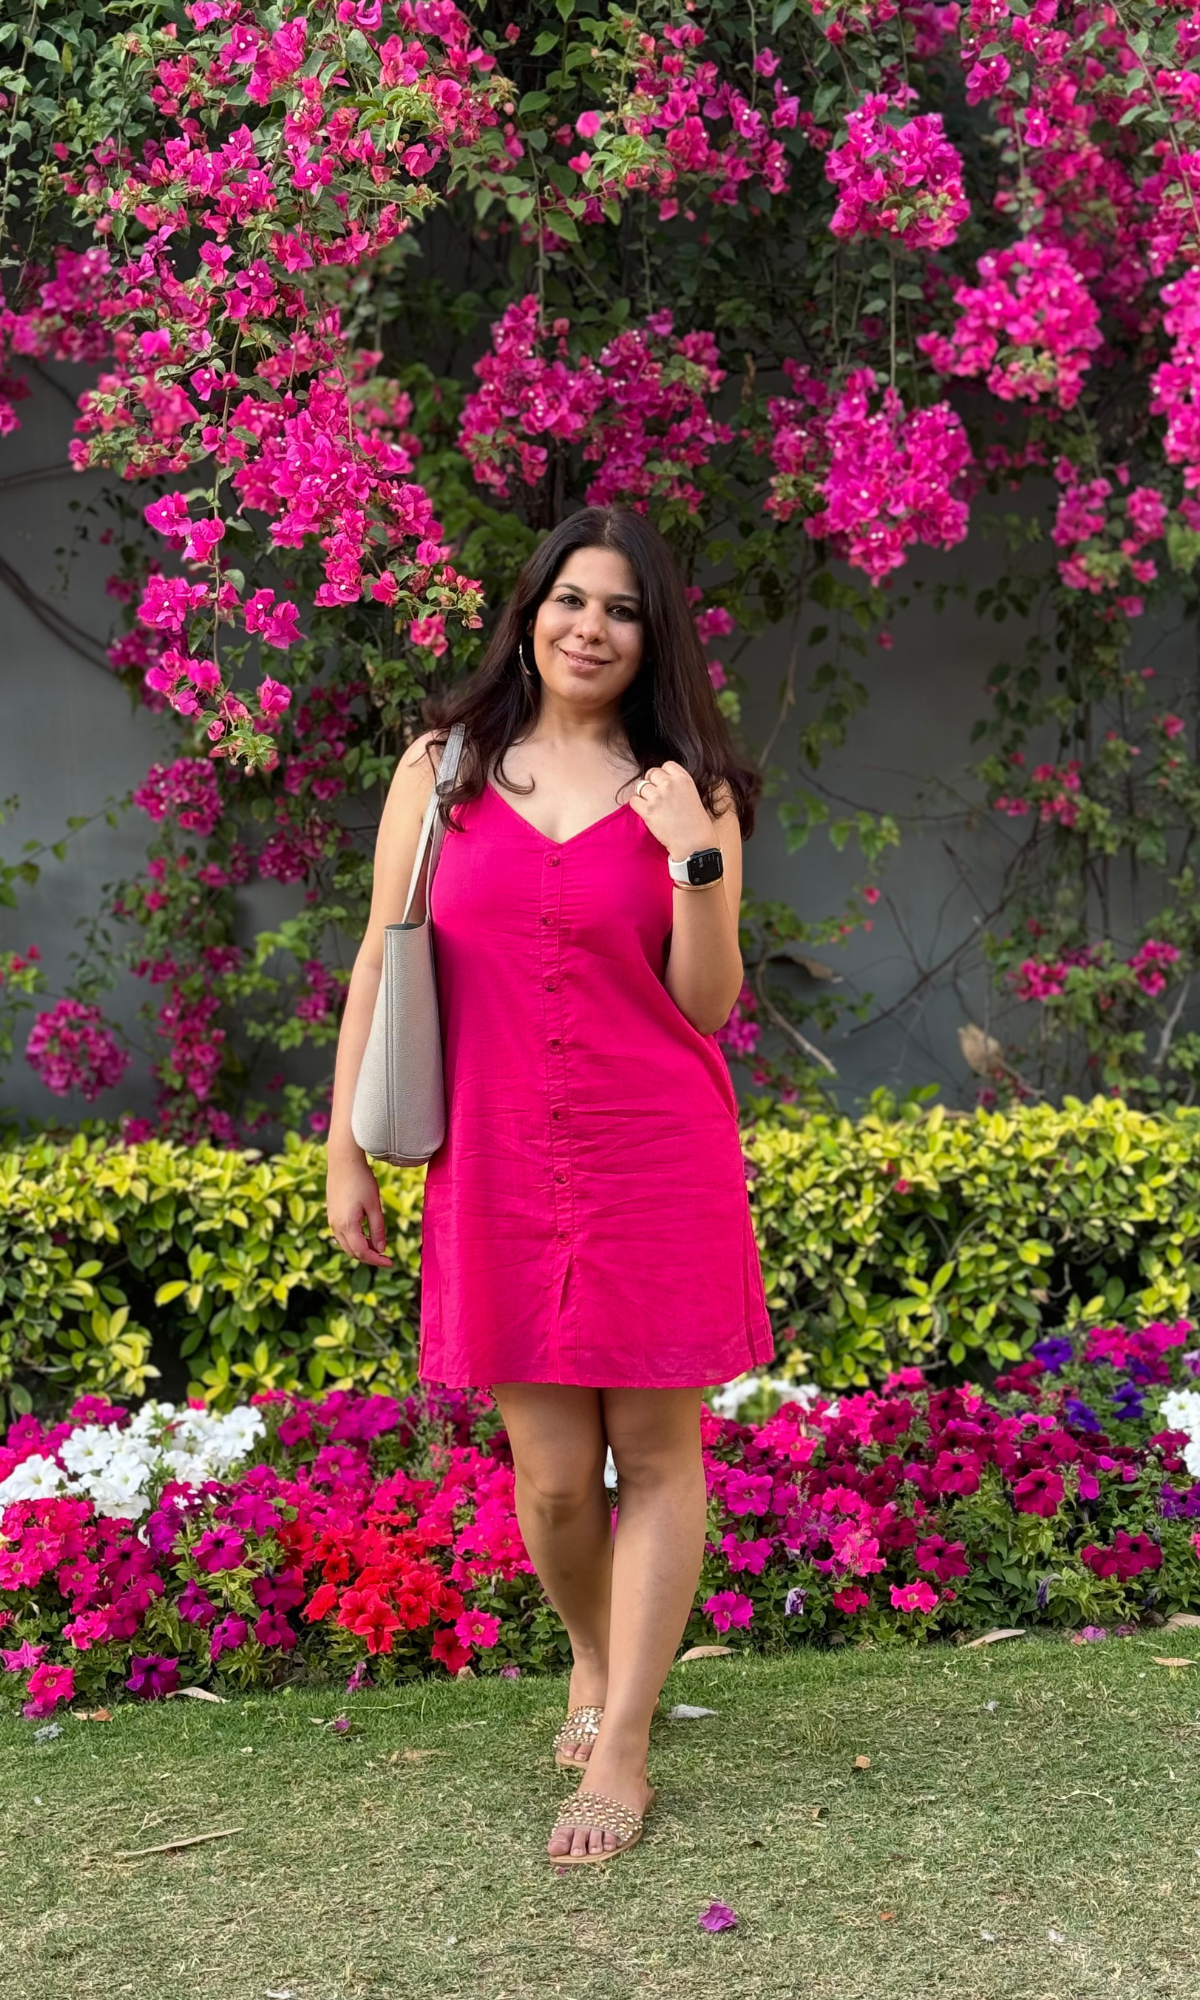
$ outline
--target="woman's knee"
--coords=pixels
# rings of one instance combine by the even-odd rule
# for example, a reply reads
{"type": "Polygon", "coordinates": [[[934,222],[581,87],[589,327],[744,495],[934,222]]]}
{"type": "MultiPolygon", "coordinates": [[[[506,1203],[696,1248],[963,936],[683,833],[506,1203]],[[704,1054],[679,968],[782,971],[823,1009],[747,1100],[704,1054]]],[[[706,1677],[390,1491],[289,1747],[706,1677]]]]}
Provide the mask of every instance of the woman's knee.
{"type": "Polygon", "coordinates": [[[558,1385],[518,1384],[493,1386],[513,1454],[519,1507],[533,1506],[552,1524],[569,1521],[583,1508],[594,1502],[597,1489],[603,1490],[603,1470],[606,1448],[599,1395],[597,1391],[558,1385]]]}
{"type": "Polygon", "coordinates": [[[605,1393],[605,1418],[618,1479],[628,1491],[631,1486],[685,1485],[703,1479],[703,1463],[700,1439],[698,1395],[693,1399],[690,1392],[605,1393]]]}
{"type": "Polygon", "coordinates": [[[568,1459],[558,1455],[527,1454],[516,1460],[518,1496],[522,1503],[532,1505],[549,1525],[565,1525],[594,1504],[598,1493],[603,1493],[603,1457],[595,1460],[575,1455],[568,1459]]]}

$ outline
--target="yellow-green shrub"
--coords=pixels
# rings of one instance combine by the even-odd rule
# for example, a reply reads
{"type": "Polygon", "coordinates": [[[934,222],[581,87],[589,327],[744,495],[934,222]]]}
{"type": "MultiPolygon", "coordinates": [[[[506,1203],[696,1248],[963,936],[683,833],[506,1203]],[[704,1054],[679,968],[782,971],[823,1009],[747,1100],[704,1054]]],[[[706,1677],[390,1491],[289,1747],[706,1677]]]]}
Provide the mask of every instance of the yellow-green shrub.
{"type": "MultiPolygon", "coordinates": [[[[837,1387],[865,1383],[906,1362],[1003,1365],[1018,1359],[1041,1330],[1087,1317],[1175,1318],[1189,1314],[1200,1292],[1200,1112],[1151,1116],[1102,1099],[994,1113],[843,1119],[783,1110],[744,1133],[753,1215],[783,1367],[837,1387]]],[[[138,1396],[165,1370],[172,1385],[226,1404],[261,1387],[410,1386],[415,1374],[423,1169],[378,1169],[394,1268],[379,1272],[349,1262],[325,1228],[323,1148],[294,1138],[274,1157],[158,1143],[112,1148],[81,1136],[65,1147],[38,1140],[0,1155],[0,1386],[16,1409],[70,1389],[138,1396]]]]}
{"type": "Polygon", "coordinates": [[[987,1362],[997,1367],[1018,1359],[1042,1330],[1088,1317],[1178,1318],[1189,1314],[1200,1288],[1200,1113],[1182,1112],[1157,1117],[1099,1098],[992,1113],[849,1119],[788,1113],[747,1133],[744,1146],[755,1175],[751,1190],[768,1294],[796,1368],[832,1385],[863,1384],[906,1362],[987,1362]]]}
{"type": "Polygon", "coordinates": [[[414,1376],[423,1169],[378,1169],[393,1268],[381,1271],[353,1263],[337,1248],[325,1224],[324,1148],[292,1138],[277,1157],[161,1143],[108,1147],[80,1136],[65,1148],[42,1142],[0,1155],[0,1391],[16,1381],[15,1409],[24,1407],[37,1382],[137,1397],[180,1355],[191,1366],[191,1390],[225,1404],[263,1387],[406,1386],[414,1376]]]}

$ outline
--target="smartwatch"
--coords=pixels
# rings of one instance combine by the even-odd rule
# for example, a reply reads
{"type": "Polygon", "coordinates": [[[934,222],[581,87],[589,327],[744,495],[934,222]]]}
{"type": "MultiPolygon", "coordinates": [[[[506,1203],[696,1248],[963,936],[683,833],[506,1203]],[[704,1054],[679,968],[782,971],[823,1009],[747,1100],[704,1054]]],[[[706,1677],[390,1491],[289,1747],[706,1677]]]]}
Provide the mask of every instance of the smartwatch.
{"type": "Polygon", "coordinates": [[[724,873],[724,860],[722,850],[715,846],[694,851],[679,861],[668,859],[669,872],[674,882],[686,887],[701,887],[719,880],[724,873]]]}

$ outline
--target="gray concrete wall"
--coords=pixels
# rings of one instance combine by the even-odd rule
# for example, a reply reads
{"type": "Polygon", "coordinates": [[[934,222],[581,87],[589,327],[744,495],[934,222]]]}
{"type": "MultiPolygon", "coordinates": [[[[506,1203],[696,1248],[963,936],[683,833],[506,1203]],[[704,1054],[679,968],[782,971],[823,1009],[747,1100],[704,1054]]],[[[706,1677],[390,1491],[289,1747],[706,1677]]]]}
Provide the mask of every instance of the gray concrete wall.
{"type": "MultiPolygon", "coordinates": [[[[997,544],[976,536],[956,552],[919,555],[900,587],[919,577],[924,587],[895,618],[893,649],[847,660],[871,691],[869,704],[815,776],[836,813],[845,801],[902,818],[905,841],[887,862],[873,930],[821,951],[853,995],[872,994],[875,1024],[836,1035],[826,1043],[847,1106],[881,1083],[898,1089],[935,1080],[949,1103],[972,1101],[975,1087],[958,1050],[956,1028],[966,1018],[987,1023],[990,1002],[974,939],[980,916],[992,907],[1009,852],[1005,824],[971,812],[971,725],[988,709],[983,687],[997,660],[1017,655],[1019,632],[975,617],[972,596],[1003,565],[997,544]],[[969,585],[968,602],[953,596],[940,614],[930,600],[938,583],[969,585]]],[[[44,377],[22,410],[22,428],[0,448],[0,562],[85,635],[74,648],[0,580],[0,801],[19,794],[21,808],[0,830],[0,851],[11,861],[25,842],[59,839],[69,816],[96,814],[140,779],[151,761],[172,752],[170,725],[137,708],[100,661],[115,610],[103,587],[113,559],[95,540],[109,518],[95,509],[101,481],[62,472],[73,419],[70,397],[44,377]],[[89,538],[64,562],[76,523],[89,538]]],[[[63,863],[47,856],[38,886],[22,893],[18,912],[0,909],[0,950],[39,944],[54,993],[68,981],[83,922],[96,910],[103,885],[139,869],[151,828],[131,809],[111,829],[101,820],[72,839],[63,863]]],[[[746,856],[747,883],[759,894],[792,902],[808,918],[829,914],[865,872],[853,847],[839,856],[821,832],[791,855],[769,798],[746,856]]],[[[753,679],[745,716],[748,741],[763,742],[775,713],[786,648],[782,631],[758,638],[742,663],[753,679]]],[[[1167,624],[1139,637],[1167,684],[1190,668],[1195,636],[1167,624]]],[[[46,1118],[58,1109],[19,1055],[0,1085],[0,1106],[46,1118]]],[[[774,761],[794,766],[798,733],[814,705],[806,687],[823,647],[801,664],[797,706],[775,744],[774,761]]],[[[95,1105],[97,1115],[148,1108],[151,1092],[143,1063],[134,1065],[124,1086],[95,1105]]],[[[246,925],[278,921],[298,897],[272,889],[256,891],[246,925]]],[[[128,980],[104,1000],[108,1011],[134,1031],[143,989],[128,980]]],[[[62,1115],[74,1120],[84,1108],[68,1101],[62,1115]]]]}

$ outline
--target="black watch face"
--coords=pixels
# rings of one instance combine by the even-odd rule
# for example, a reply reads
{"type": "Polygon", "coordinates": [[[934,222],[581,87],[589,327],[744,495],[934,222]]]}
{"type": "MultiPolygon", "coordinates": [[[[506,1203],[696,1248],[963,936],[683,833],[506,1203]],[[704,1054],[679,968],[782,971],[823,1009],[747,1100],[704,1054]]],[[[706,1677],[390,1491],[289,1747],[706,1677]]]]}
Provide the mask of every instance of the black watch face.
{"type": "Polygon", "coordinates": [[[687,865],[689,882],[694,886],[701,886],[719,879],[723,874],[723,854],[720,848],[716,847],[700,851],[688,857],[687,865]]]}

